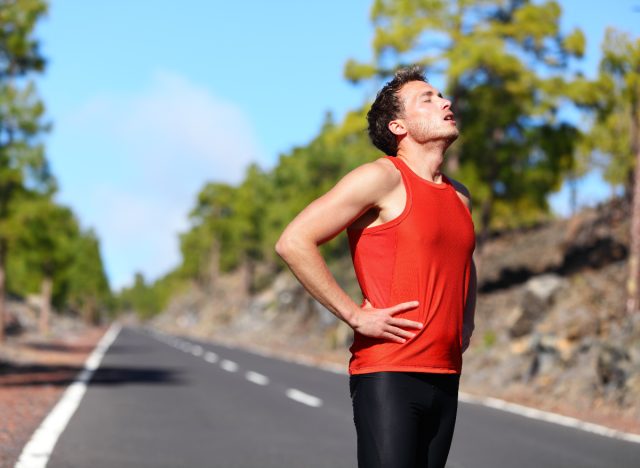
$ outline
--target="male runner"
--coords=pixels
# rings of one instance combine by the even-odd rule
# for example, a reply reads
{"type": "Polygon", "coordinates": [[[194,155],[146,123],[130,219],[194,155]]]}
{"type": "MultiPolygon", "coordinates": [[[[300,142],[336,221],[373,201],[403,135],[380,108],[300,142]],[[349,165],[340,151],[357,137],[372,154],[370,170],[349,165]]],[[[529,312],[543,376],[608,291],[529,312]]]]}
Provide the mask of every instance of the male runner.
{"type": "Polygon", "coordinates": [[[355,168],[327,193],[310,204],[287,226],[276,246],[276,250],[309,293],[354,330],[354,341],[350,349],[349,380],[358,444],[357,451],[359,468],[445,467],[454,430],[463,351],[468,347],[474,323],[476,277],[472,255],[475,243],[469,192],[463,185],[446,177],[441,171],[445,151],[459,135],[449,101],[427,82],[420,68],[410,67],[399,71],[380,91],[367,116],[371,141],[388,156],[355,168]],[[356,274],[364,296],[362,305],[357,305],[336,283],[317,247],[347,228],[356,274]]]}

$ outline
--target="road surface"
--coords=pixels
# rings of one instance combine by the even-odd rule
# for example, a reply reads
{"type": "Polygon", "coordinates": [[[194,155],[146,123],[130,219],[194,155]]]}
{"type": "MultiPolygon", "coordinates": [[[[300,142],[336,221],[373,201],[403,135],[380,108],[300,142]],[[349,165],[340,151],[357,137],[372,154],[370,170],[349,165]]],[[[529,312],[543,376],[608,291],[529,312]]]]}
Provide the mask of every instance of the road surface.
{"type": "MultiPolygon", "coordinates": [[[[56,444],[47,466],[54,468],[232,467],[289,468],[351,468],[356,467],[356,437],[346,375],[283,361],[228,347],[177,337],[156,334],[147,330],[124,327],[107,352],[80,405],[56,444]]],[[[640,467],[640,444],[617,440],[477,405],[460,403],[455,435],[447,468],[517,467],[521,468],[598,467],[640,467]]]]}

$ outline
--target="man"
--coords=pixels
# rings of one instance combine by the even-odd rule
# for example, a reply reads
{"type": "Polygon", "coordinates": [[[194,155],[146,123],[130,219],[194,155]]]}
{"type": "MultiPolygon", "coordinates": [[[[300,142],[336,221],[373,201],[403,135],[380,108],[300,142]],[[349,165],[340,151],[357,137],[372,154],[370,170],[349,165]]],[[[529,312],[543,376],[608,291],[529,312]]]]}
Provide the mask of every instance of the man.
{"type": "Polygon", "coordinates": [[[446,177],[441,171],[445,151],[459,135],[449,101],[427,82],[420,68],[411,67],[397,72],[394,78],[381,89],[367,116],[371,141],[388,156],[356,168],[327,193],[307,206],[286,228],[276,246],[276,250],[310,294],[355,330],[349,366],[350,389],[358,442],[358,467],[445,467],[454,430],[463,351],[468,347],[473,328],[476,280],[472,254],[475,247],[474,227],[470,214],[470,194],[463,185],[446,177]],[[355,271],[364,296],[362,305],[357,305],[335,282],[317,247],[347,228],[355,271]]]}

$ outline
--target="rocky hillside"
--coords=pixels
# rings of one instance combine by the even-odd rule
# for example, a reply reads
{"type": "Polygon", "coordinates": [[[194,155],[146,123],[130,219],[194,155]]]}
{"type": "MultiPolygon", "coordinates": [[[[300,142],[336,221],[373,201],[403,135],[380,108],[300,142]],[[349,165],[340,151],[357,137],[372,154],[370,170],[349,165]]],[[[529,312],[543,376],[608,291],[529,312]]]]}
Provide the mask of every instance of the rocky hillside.
{"type": "MultiPolygon", "coordinates": [[[[495,396],[640,432],[640,316],[628,317],[625,312],[625,284],[627,272],[627,248],[629,241],[629,207],[620,199],[582,211],[573,217],[526,229],[495,234],[486,245],[481,258],[475,258],[479,268],[479,293],[476,316],[476,327],[471,346],[464,356],[462,389],[470,393],[495,396]]],[[[243,294],[241,273],[220,278],[208,293],[194,287],[175,299],[164,313],[154,319],[153,324],[167,331],[265,349],[291,357],[305,357],[319,363],[333,363],[346,370],[352,331],[304,292],[289,272],[274,277],[271,287],[251,298],[243,294]]],[[[348,258],[330,267],[338,280],[355,299],[360,297],[348,258]]]]}

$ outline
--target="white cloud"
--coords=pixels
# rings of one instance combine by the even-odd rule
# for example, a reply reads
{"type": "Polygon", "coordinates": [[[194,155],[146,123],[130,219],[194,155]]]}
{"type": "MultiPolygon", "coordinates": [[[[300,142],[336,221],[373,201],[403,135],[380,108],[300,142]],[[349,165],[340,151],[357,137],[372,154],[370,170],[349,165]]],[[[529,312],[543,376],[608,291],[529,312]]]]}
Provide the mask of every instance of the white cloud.
{"type": "Polygon", "coordinates": [[[102,241],[103,253],[112,285],[117,288],[131,281],[135,271],[143,271],[147,277],[155,278],[179,263],[179,247],[177,233],[187,228],[187,215],[195,201],[195,196],[206,181],[214,180],[235,183],[241,180],[245,166],[253,161],[260,162],[263,156],[257,145],[250,122],[238,107],[213,95],[207,88],[193,83],[175,73],[159,72],[154,75],[149,87],[137,93],[102,93],[56,123],[55,152],[59,166],[68,165],[70,174],[62,174],[62,198],[78,212],[83,224],[95,227],[102,241]]]}

